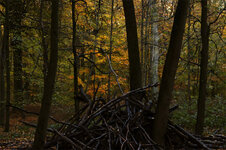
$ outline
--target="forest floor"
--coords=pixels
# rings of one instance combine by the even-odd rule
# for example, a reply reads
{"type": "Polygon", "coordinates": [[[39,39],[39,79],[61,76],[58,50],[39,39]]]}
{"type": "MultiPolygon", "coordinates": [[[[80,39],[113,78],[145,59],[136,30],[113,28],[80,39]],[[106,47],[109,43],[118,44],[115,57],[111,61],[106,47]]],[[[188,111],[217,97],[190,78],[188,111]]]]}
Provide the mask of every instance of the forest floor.
{"type": "MultiPolygon", "coordinates": [[[[26,149],[31,146],[34,136],[35,132],[35,128],[26,125],[21,122],[22,121],[33,124],[37,124],[37,119],[39,118],[35,115],[31,114],[27,114],[23,115],[21,111],[15,110],[12,109],[11,113],[10,126],[10,132],[4,132],[4,129],[0,127],[0,150],[19,150],[26,149]]],[[[53,105],[51,109],[51,116],[60,121],[64,121],[70,118],[73,114],[72,109],[68,109],[72,106],[66,105],[53,105]]],[[[34,105],[28,105],[24,107],[24,110],[31,112],[35,112],[38,113],[40,109],[40,105],[36,104],[32,104],[34,105]]],[[[50,128],[55,128],[59,127],[54,122],[50,120],[49,125],[50,128]]],[[[47,137],[51,137],[52,135],[48,133],[47,137]]]]}
{"type": "MultiPolygon", "coordinates": [[[[30,146],[34,137],[35,130],[36,129],[25,125],[20,121],[36,124],[37,122],[38,117],[34,115],[30,114],[27,114],[23,115],[20,111],[16,110],[12,110],[11,112],[10,125],[10,132],[4,132],[4,129],[0,127],[0,150],[10,150],[25,149],[30,146]]],[[[51,116],[58,120],[64,120],[71,116],[71,112],[68,110],[69,106],[65,105],[64,106],[54,105],[51,110],[51,116]]],[[[28,105],[24,107],[24,109],[30,112],[35,112],[39,113],[40,105],[32,104],[34,105],[28,105]]],[[[56,127],[56,123],[55,125],[53,121],[50,121],[49,124],[50,127],[56,127]]]]}

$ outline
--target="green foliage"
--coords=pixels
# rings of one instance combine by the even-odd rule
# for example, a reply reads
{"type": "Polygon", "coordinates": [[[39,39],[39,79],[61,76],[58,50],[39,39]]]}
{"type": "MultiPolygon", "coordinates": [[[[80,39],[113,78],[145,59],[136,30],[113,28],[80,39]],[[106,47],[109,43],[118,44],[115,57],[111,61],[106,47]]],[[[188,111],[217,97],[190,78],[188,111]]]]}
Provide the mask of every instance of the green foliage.
{"type": "MultiPolygon", "coordinates": [[[[225,111],[226,113],[226,106],[225,108],[226,103],[224,98],[219,96],[217,96],[213,98],[208,98],[206,102],[206,107],[205,130],[206,133],[210,132],[211,135],[217,129],[219,129],[219,133],[226,133],[226,116],[225,111]]],[[[174,122],[191,131],[193,131],[196,121],[197,101],[197,99],[192,99],[192,103],[190,107],[187,102],[183,100],[185,99],[178,99],[179,109],[172,113],[171,118],[174,122]]]]}
{"type": "Polygon", "coordinates": [[[220,131],[226,133],[226,112],[226,102],[224,98],[219,96],[215,96],[214,98],[210,99],[208,99],[207,104],[206,113],[206,117],[205,122],[207,127],[214,129],[220,129],[220,131]]]}

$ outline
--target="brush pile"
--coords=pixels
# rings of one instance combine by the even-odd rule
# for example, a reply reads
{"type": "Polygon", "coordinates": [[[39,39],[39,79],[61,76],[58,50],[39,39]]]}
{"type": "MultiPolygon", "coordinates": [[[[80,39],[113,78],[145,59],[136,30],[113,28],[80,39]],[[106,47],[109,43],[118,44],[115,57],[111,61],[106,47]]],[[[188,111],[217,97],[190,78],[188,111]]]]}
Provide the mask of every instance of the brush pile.
{"type": "MultiPolygon", "coordinates": [[[[159,145],[150,137],[151,133],[152,125],[154,118],[154,113],[150,111],[151,104],[146,103],[142,103],[146,97],[145,93],[148,87],[132,91],[122,96],[107,102],[104,99],[100,98],[94,101],[89,100],[86,95],[82,95],[89,103],[82,108],[79,113],[58,129],[52,129],[54,136],[46,142],[45,148],[57,147],[58,149],[67,150],[73,149],[80,150],[148,150],[158,150],[164,148],[159,145]]],[[[169,121],[168,125],[168,129],[166,137],[166,145],[167,149],[179,149],[183,148],[192,149],[210,149],[214,148],[221,149],[226,148],[226,137],[218,135],[206,138],[199,138],[194,136],[177,125],[176,125],[169,121]]],[[[170,112],[178,107],[173,107],[170,112]]]]}

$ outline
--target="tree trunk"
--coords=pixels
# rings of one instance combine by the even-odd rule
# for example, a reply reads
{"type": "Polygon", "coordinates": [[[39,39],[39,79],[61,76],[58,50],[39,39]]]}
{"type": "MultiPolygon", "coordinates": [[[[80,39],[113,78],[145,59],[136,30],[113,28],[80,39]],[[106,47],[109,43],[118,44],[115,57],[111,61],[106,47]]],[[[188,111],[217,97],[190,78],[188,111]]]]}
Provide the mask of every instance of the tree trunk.
{"type": "Polygon", "coordinates": [[[6,11],[5,9],[6,13],[5,20],[4,41],[5,48],[3,49],[5,49],[6,57],[6,68],[5,66],[6,70],[6,115],[5,128],[5,132],[9,132],[9,124],[10,114],[9,110],[10,100],[10,65],[9,48],[9,14],[8,10],[9,10],[8,8],[9,4],[8,0],[6,0],[6,11]]]}
{"type": "Polygon", "coordinates": [[[151,2],[149,1],[148,1],[146,6],[147,6],[145,10],[146,10],[145,25],[145,31],[144,46],[144,60],[143,65],[144,63],[143,72],[143,85],[146,86],[148,82],[148,77],[149,71],[148,73],[149,67],[148,69],[149,63],[149,48],[148,44],[149,40],[150,24],[149,21],[150,23],[149,11],[151,6],[151,2]]]}
{"type": "MultiPolygon", "coordinates": [[[[0,38],[1,42],[0,57],[0,125],[4,125],[5,121],[5,75],[4,77],[5,73],[4,75],[5,70],[4,69],[5,65],[4,61],[5,63],[5,53],[4,44],[5,46],[4,41],[4,34],[2,37],[2,34],[0,38]]],[[[1,31],[0,33],[2,33],[1,31]]],[[[5,29],[5,26],[4,27],[5,29]]]]}
{"type": "Polygon", "coordinates": [[[142,87],[142,78],[140,62],[139,52],[138,41],[137,32],[137,28],[135,14],[134,5],[133,0],[123,0],[123,4],[125,17],[126,26],[127,36],[128,49],[129,59],[129,66],[130,84],[130,90],[133,90],[142,87]]]}
{"type": "Polygon", "coordinates": [[[74,62],[73,66],[74,68],[74,97],[75,109],[75,113],[79,111],[79,102],[77,98],[78,94],[78,64],[77,57],[78,59],[77,55],[76,40],[76,31],[77,33],[76,27],[75,12],[75,0],[72,0],[72,15],[73,31],[73,35],[72,46],[73,50],[74,62]]]}
{"type": "MultiPolygon", "coordinates": [[[[141,68],[142,78],[144,78],[144,45],[143,47],[144,43],[144,19],[145,13],[144,9],[145,11],[144,7],[145,6],[144,4],[144,0],[141,0],[141,4],[142,12],[141,16],[142,14],[141,19],[141,26],[140,41],[140,47],[141,61],[141,68]]],[[[142,86],[144,86],[144,83],[142,83],[142,86]]]]}
{"type": "MultiPolygon", "coordinates": [[[[151,44],[151,60],[150,64],[151,78],[151,84],[154,84],[159,82],[158,76],[158,72],[159,54],[159,39],[160,39],[159,35],[158,26],[158,22],[155,21],[158,21],[158,16],[157,1],[155,0],[154,1],[151,6],[151,19],[153,23],[151,25],[151,44]]],[[[153,97],[155,101],[157,101],[158,95],[159,90],[158,87],[152,87],[151,92],[153,97]]]]}
{"type": "Polygon", "coordinates": [[[39,150],[43,149],[44,143],[45,143],[46,131],[48,123],[48,119],[50,112],[52,97],[54,89],[56,73],[57,69],[58,51],[58,14],[59,0],[52,0],[52,5],[51,24],[51,38],[50,57],[50,61],[48,66],[48,70],[46,79],[46,83],[44,87],[44,91],[40,113],[39,120],[38,118],[38,123],[35,135],[34,142],[32,148],[34,150],[39,150]]]}
{"type": "Polygon", "coordinates": [[[47,34],[45,30],[43,19],[44,2],[44,0],[40,0],[40,11],[39,18],[40,16],[39,20],[40,26],[41,27],[40,34],[42,39],[41,43],[43,51],[43,68],[44,82],[45,84],[46,75],[47,77],[48,61],[48,46],[46,40],[47,34]]]}
{"type": "Polygon", "coordinates": [[[190,31],[191,33],[191,9],[189,6],[188,20],[187,35],[187,61],[188,59],[187,68],[187,74],[188,72],[187,80],[188,78],[187,83],[187,93],[188,109],[188,113],[192,112],[191,111],[191,73],[190,75],[191,69],[190,65],[191,55],[191,46],[190,42],[191,38],[190,35],[191,37],[190,31]]]}
{"type": "Polygon", "coordinates": [[[207,81],[208,69],[207,70],[208,62],[208,57],[209,39],[209,27],[207,21],[207,15],[208,9],[207,4],[207,0],[201,0],[202,9],[201,24],[201,31],[202,47],[201,56],[200,73],[199,92],[198,104],[197,109],[198,107],[197,114],[197,118],[195,134],[202,135],[203,131],[205,115],[205,110],[206,92],[207,81]]]}
{"type": "Polygon", "coordinates": [[[10,22],[13,26],[12,25],[13,38],[11,42],[11,44],[13,51],[13,64],[14,68],[13,72],[14,78],[14,102],[19,105],[22,105],[23,103],[23,84],[22,77],[23,73],[22,68],[22,43],[21,26],[23,14],[23,4],[21,0],[11,0],[11,1],[9,4],[11,5],[10,12],[11,12],[10,14],[11,22],[10,22]]]}
{"type": "Polygon", "coordinates": [[[172,93],[174,84],[175,77],[181,50],[182,43],[186,20],[188,7],[189,5],[189,0],[179,0],[178,3],[175,15],[173,27],[172,29],[170,41],[167,54],[163,72],[162,80],[161,82],[158,100],[157,108],[154,122],[153,131],[153,139],[159,144],[164,145],[165,134],[167,129],[168,117],[169,111],[170,101],[172,97],[172,93]]]}

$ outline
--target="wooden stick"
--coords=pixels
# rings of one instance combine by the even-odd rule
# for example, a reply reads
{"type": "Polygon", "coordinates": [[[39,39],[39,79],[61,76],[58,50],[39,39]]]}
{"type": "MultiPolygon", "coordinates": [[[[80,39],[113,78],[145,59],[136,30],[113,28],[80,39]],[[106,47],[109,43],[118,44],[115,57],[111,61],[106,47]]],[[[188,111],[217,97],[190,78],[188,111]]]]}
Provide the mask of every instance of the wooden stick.
{"type": "Polygon", "coordinates": [[[184,134],[188,136],[189,138],[190,136],[190,140],[191,139],[195,142],[202,147],[207,150],[212,150],[205,145],[207,144],[205,144],[201,141],[199,140],[190,133],[186,131],[182,128],[177,125],[173,125],[173,124],[170,120],[169,123],[170,124],[174,126],[174,127],[180,131],[184,134]]]}
{"type": "MultiPolygon", "coordinates": [[[[28,123],[30,122],[21,121],[19,121],[25,125],[35,128],[37,128],[37,125],[36,124],[28,123]]],[[[54,133],[54,130],[51,128],[47,128],[47,131],[54,133]]]]}
{"type": "MultiPolygon", "coordinates": [[[[35,115],[39,116],[40,114],[36,112],[31,112],[23,109],[16,106],[10,105],[8,105],[8,106],[16,109],[20,111],[22,111],[26,113],[35,115]]],[[[72,126],[76,128],[79,127],[72,124],[60,121],[51,116],[49,116],[50,119],[57,123],[65,125],[72,126]]]]}

